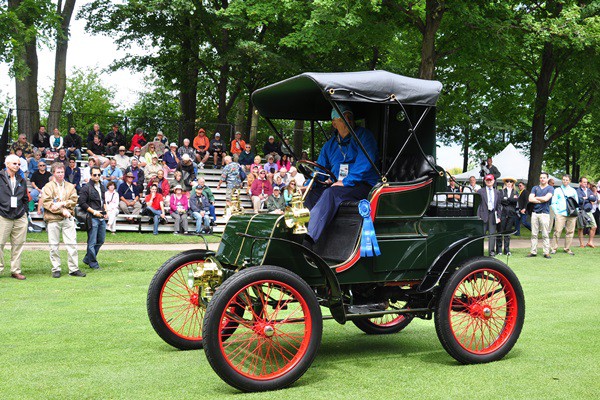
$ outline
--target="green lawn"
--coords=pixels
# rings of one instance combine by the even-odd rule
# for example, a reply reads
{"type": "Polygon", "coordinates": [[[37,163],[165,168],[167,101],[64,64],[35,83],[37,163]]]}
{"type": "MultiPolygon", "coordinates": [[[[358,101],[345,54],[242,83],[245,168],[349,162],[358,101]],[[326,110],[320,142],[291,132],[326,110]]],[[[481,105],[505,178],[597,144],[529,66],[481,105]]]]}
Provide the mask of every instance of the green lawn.
{"type": "Polygon", "coordinates": [[[156,269],[173,252],[104,252],[99,255],[103,270],[94,271],[84,268],[87,278],[51,279],[47,251],[27,251],[22,257],[27,280],[21,282],[7,277],[6,272],[0,276],[0,399],[226,399],[231,398],[262,399],[280,396],[284,399],[395,399],[399,398],[488,399],[504,398],[543,399],[597,399],[600,358],[598,286],[600,281],[597,259],[600,253],[599,249],[580,249],[575,257],[559,254],[550,260],[525,258],[526,250],[516,250],[509,262],[520,278],[525,292],[527,307],[524,330],[514,350],[502,361],[485,365],[461,366],[447,355],[438,341],[432,321],[416,320],[399,334],[386,336],[367,336],[349,323],[343,326],[329,320],[324,323],[323,342],[313,366],[295,385],[279,393],[241,395],[220,380],[208,365],[202,351],[178,351],[165,344],[153,331],[147,319],[145,304],[147,287],[156,269]]]}
{"type": "MultiPolygon", "coordinates": [[[[161,233],[158,235],[152,235],[151,232],[142,233],[134,232],[118,232],[114,235],[107,231],[105,243],[110,243],[157,244],[197,243],[203,243],[202,239],[194,235],[174,235],[171,233],[161,233]]],[[[48,235],[46,231],[38,233],[29,232],[27,235],[27,242],[32,243],[48,243],[48,235]]],[[[77,243],[87,243],[87,233],[82,231],[77,231],[77,243]]],[[[221,237],[219,233],[218,235],[204,235],[209,243],[214,242],[219,242],[221,237]]]]}

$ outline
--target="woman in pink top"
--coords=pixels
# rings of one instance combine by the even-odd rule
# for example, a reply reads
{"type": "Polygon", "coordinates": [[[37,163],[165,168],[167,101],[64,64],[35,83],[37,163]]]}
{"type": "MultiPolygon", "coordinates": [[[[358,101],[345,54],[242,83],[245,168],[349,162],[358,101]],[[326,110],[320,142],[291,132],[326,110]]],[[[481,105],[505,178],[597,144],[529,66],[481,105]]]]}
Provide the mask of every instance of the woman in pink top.
{"type": "Polygon", "coordinates": [[[277,161],[278,170],[281,170],[282,168],[286,168],[287,171],[289,171],[291,166],[291,164],[290,162],[287,154],[283,154],[280,159],[281,160],[277,161]]]}
{"type": "Polygon", "coordinates": [[[261,207],[261,206],[272,193],[272,186],[270,182],[266,179],[266,170],[260,170],[258,178],[253,181],[250,192],[252,197],[254,212],[258,213],[261,207]]]}
{"type": "Polygon", "coordinates": [[[175,223],[174,232],[175,235],[181,233],[181,229],[183,229],[183,233],[188,233],[188,228],[187,211],[189,207],[189,203],[187,194],[183,193],[181,185],[177,185],[174,189],[174,193],[170,199],[170,214],[173,218],[175,223]]]}

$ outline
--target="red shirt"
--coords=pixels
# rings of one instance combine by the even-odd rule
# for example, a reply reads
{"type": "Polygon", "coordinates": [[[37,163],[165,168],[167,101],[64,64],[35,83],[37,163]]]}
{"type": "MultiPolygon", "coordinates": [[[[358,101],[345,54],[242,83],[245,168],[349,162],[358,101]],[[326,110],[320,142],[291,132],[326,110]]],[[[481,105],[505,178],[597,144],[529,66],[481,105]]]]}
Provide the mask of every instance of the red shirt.
{"type": "Polygon", "coordinates": [[[151,204],[149,204],[151,196],[151,194],[148,194],[145,199],[146,204],[147,204],[152,208],[157,211],[161,209],[160,205],[163,200],[163,196],[161,194],[157,193],[156,194],[151,204]]]}

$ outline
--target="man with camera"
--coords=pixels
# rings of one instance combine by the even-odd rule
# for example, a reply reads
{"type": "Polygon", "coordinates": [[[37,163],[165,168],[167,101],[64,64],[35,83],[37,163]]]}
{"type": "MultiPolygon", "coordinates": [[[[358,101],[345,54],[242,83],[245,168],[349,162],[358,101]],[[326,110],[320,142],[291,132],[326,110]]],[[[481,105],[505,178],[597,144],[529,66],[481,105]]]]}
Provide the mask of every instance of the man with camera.
{"type": "Polygon", "coordinates": [[[494,176],[494,179],[496,183],[501,175],[501,174],[497,167],[492,164],[492,157],[488,157],[486,162],[481,161],[481,166],[480,175],[482,178],[490,174],[494,176]]]}

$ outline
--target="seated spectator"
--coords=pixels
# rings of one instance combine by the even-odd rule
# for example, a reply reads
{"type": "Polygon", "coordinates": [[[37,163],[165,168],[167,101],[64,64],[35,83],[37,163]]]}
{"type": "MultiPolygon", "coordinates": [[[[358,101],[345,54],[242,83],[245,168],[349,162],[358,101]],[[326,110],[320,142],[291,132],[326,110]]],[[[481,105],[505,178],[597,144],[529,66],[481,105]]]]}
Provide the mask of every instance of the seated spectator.
{"type": "MultiPolygon", "coordinates": [[[[137,185],[133,184],[134,176],[133,172],[127,172],[125,176],[125,182],[119,186],[118,191],[120,201],[119,204],[119,209],[124,215],[139,216],[141,209],[141,204],[139,200],[139,190],[137,185]]],[[[134,218],[128,216],[126,221],[133,222],[134,218]]]]}
{"type": "Polygon", "coordinates": [[[235,135],[234,140],[231,142],[230,151],[234,161],[239,163],[239,158],[241,154],[245,151],[246,145],[245,141],[241,139],[241,132],[236,132],[235,135]]]}
{"type": "MultiPolygon", "coordinates": [[[[209,157],[210,141],[206,135],[204,129],[200,128],[197,135],[194,139],[193,146],[196,151],[195,159],[198,163],[199,168],[203,169],[209,157]]],[[[184,143],[185,146],[185,140],[184,143]]]]}
{"type": "MultiPolygon", "coordinates": [[[[27,164],[27,178],[30,179],[33,173],[38,170],[38,163],[40,162],[42,154],[39,150],[37,150],[33,153],[33,157],[30,158],[27,164]]],[[[20,158],[23,156],[20,156],[16,153],[14,154],[17,154],[20,158]]],[[[21,168],[23,168],[23,165],[21,165],[21,168]]]]}
{"type": "Polygon", "coordinates": [[[252,182],[253,184],[254,180],[258,178],[258,175],[259,171],[258,166],[254,165],[253,165],[250,173],[247,174],[247,193],[250,194],[251,190],[252,182]]]}
{"type": "Polygon", "coordinates": [[[99,124],[95,123],[92,129],[88,132],[87,141],[87,145],[88,149],[94,142],[94,136],[98,136],[100,140],[100,143],[103,144],[104,140],[104,136],[102,132],[101,133],[99,124]]]}
{"type": "Polygon", "coordinates": [[[288,171],[287,168],[284,167],[280,169],[279,170],[277,174],[279,176],[280,176],[282,181],[284,185],[287,185],[290,180],[290,176],[287,171],[288,171]]]}
{"type": "Polygon", "coordinates": [[[63,146],[63,148],[59,149],[57,156],[54,160],[54,162],[59,162],[63,164],[66,170],[69,164],[69,160],[66,155],[66,150],[63,146]]]}
{"type": "Polygon", "coordinates": [[[277,186],[273,186],[272,194],[268,197],[267,202],[267,212],[275,214],[283,214],[285,210],[285,200],[281,193],[281,189],[277,186]]]}
{"type": "Polygon", "coordinates": [[[188,196],[182,191],[182,187],[178,185],[174,187],[174,192],[170,199],[170,214],[174,220],[175,224],[174,229],[174,234],[176,235],[182,233],[187,233],[188,229],[187,213],[189,206],[188,200],[188,196]]]}
{"type": "Polygon", "coordinates": [[[178,156],[181,161],[183,154],[188,154],[191,160],[195,160],[196,158],[196,150],[192,147],[190,145],[190,140],[186,138],[186,139],[183,140],[183,144],[182,146],[178,148],[177,153],[178,156]]]}
{"type": "Polygon", "coordinates": [[[204,196],[208,199],[209,203],[209,210],[210,216],[212,220],[211,222],[213,225],[216,220],[215,199],[214,195],[211,189],[207,186],[203,177],[200,177],[196,185],[191,192],[191,197],[195,197],[196,189],[200,188],[204,196]]]}
{"type": "Polygon", "coordinates": [[[274,187],[272,188],[279,187],[281,191],[282,190],[284,189],[286,185],[279,174],[276,174],[274,177],[272,185],[274,187]]]}
{"type": "Polygon", "coordinates": [[[194,194],[189,201],[189,205],[192,216],[196,222],[195,234],[199,234],[203,233],[212,234],[211,220],[209,216],[210,212],[210,203],[207,197],[204,195],[200,186],[196,186],[194,190],[194,194]]]}
{"type": "Polygon", "coordinates": [[[74,185],[78,193],[81,188],[81,169],[77,165],[75,158],[71,158],[65,171],[65,180],[74,185]]]}
{"type": "Polygon", "coordinates": [[[32,145],[28,142],[25,134],[19,134],[18,137],[17,141],[14,142],[11,146],[11,154],[15,154],[16,147],[17,148],[21,148],[24,157],[27,159],[31,158],[33,154],[34,150],[32,145]]]}
{"type": "Polygon", "coordinates": [[[82,138],[76,133],[76,129],[72,126],[69,130],[69,132],[64,139],[64,145],[67,150],[67,157],[71,159],[71,156],[75,156],[78,161],[82,159],[81,147],[82,149],[82,138]]]}
{"type": "Polygon", "coordinates": [[[32,143],[33,147],[41,152],[44,157],[46,152],[50,146],[50,141],[49,143],[50,138],[48,133],[46,132],[46,128],[42,125],[39,129],[38,133],[33,136],[32,143]]]}
{"type": "Polygon", "coordinates": [[[82,186],[88,183],[91,177],[91,169],[96,166],[97,166],[97,162],[94,158],[90,158],[88,161],[88,166],[82,169],[81,170],[81,186],[82,186]]]}
{"type": "Polygon", "coordinates": [[[156,136],[153,141],[162,143],[162,144],[166,146],[168,143],[168,138],[164,135],[162,131],[158,131],[156,136]]]}
{"type": "Polygon", "coordinates": [[[22,178],[26,178],[29,174],[29,164],[25,157],[24,156],[21,148],[17,148],[15,154],[18,158],[19,156],[20,164],[20,175],[22,178]]]}
{"type": "Polygon", "coordinates": [[[296,181],[292,179],[288,184],[283,191],[283,198],[284,196],[286,206],[290,206],[292,201],[293,197],[297,190],[297,186],[296,181]]]}
{"type": "Polygon", "coordinates": [[[255,156],[250,143],[246,143],[244,151],[243,151],[239,154],[238,163],[244,168],[246,172],[250,172],[255,156]]]}
{"type": "Polygon", "coordinates": [[[210,152],[213,156],[214,166],[215,169],[219,168],[218,165],[218,159],[221,158],[221,167],[224,167],[225,165],[224,157],[227,155],[225,149],[225,143],[221,140],[219,132],[216,132],[214,138],[210,142],[210,152]]]}
{"type": "Polygon", "coordinates": [[[114,235],[116,231],[116,219],[119,213],[119,207],[120,197],[116,189],[116,185],[114,181],[107,182],[107,190],[105,193],[105,203],[108,220],[107,223],[107,229],[114,235]]]}
{"type": "Polygon", "coordinates": [[[177,147],[176,143],[171,143],[168,150],[164,153],[163,158],[163,168],[165,175],[175,172],[180,161],[177,151],[177,147]]]}
{"type": "Polygon", "coordinates": [[[270,155],[267,158],[267,164],[266,162],[263,168],[267,173],[267,178],[268,176],[269,181],[273,182],[273,178],[275,173],[278,171],[278,167],[276,163],[275,162],[274,156],[270,155]]]}
{"type": "Polygon", "coordinates": [[[161,219],[165,219],[165,211],[163,202],[164,200],[162,195],[158,193],[158,189],[157,185],[153,184],[150,187],[149,194],[145,198],[145,203],[146,203],[148,212],[152,214],[153,222],[153,234],[156,235],[158,234],[158,227],[161,219]]]}
{"type": "Polygon", "coordinates": [[[140,168],[144,168],[146,165],[146,161],[145,157],[141,156],[141,148],[137,147],[135,149],[134,147],[133,155],[130,159],[130,164],[131,162],[131,160],[135,159],[138,161],[138,165],[140,168]]]}
{"type": "Polygon", "coordinates": [[[280,158],[282,153],[281,150],[281,144],[278,142],[276,142],[274,136],[269,136],[268,141],[264,144],[263,148],[263,152],[267,160],[269,155],[273,157],[275,161],[279,161],[280,158]]]}
{"type": "Polygon", "coordinates": [[[33,173],[30,182],[31,182],[32,190],[30,191],[31,199],[36,203],[37,203],[41,192],[44,186],[49,182],[51,175],[47,170],[45,161],[41,160],[38,163],[38,170],[33,173]]]}
{"type": "Polygon", "coordinates": [[[106,156],[106,150],[104,145],[103,145],[99,136],[95,136],[92,143],[89,146],[87,150],[88,156],[97,159],[98,163],[102,168],[106,168],[108,166],[109,160],[106,156]]]}
{"type": "Polygon", "coordinates": [[[145,175],[143,169],[138,165],[138,161],[136,158],[132,158],[130,166],[126,169],[125,174],[132,173],[134,178],[132,183],[140,189],[138,190],[142,190],[144,185],[145,175]]]}
{"type": "Polygon", "coordinates": [[[120,146],[118,150],[118,154],[117,154],[112,158],[116,160],[117,167],[119,167],[123,173],[130,165],[130,157],[125,154],[126,149],[125,146],[120,146]]]}
{"type": "Polygon", "coordinates": [[[134,151],[136,147],[142,148],[147,142],[146,138],[145,138],[143,129],[139,128],[137,128],[131,142],[130,151],[134,151]]]}
{"type": "Polygon", "coordinates": [[[108,188],[107,184],[110,182],[114,182],[118,191],[119,186],[123,183],[122,176],[123,178],[123,173],[120,168],[116,165],[116,161],[114,158],[109,160],[109,167],[105,168],[102,174],[102,183],[108,188]]]}
{"type": "Polygon", "coordinates": [[[271,183],[267,180],[266,171],[260,169],[259,174],[257,180],[256,178],[252,184],[251,191],[251,197],[255,214],[256,212],[257,214],[267,199],[272,193],[272,187],[271,183]]]}
{"type": "Polygon", "coordinates": [[[106,147],[108,154],[113,156],[117,154],[119,148],[126,145],[126,140],[124,135],[120,132],[118,124],[112,124],[112,131],[107,134],[103,142],[106,147]]]}
{"type": "Polygon", "coordinates": [[[60,133],[59,129],[55,127],[53,131],[53,135],[50,139],[50,147],[53,152],[57,153],[59,149],[64,148],[64,140],[60,133]]]}
{"type": "Polygon", "coordinates": [[[259,168],[258,169],[259,171],[263,169],[263,166],[261,157],[258,155],[257,154],[254,158],[254,161],[252,165],[251,164],[251,168],[255,166],[259,168]]]}
{"type": "Polygon", "coordinates": [[[303,187],[305,182],[305,178],[303,174],[298,173],[297,168],[292,166],[289,171],[289,179],[291,180],[295,180],[297,185],[299,188],[303,187]]]}
{"type": "Polygon", "coordinates": [[[460,188],[456,185],[456,181],[451,177],[449,181],[449,186],[447,186],[447,192],[458,193],[456,194],[450,194],[446,196],[447,198],[447,202],[450,203],[460,203],[461,198],[460,191],[461,193],[460,188]]]}
{"type": "Polygon", "coordinates": [[[277,161],[278,170],[285,169],[287,173],[291,166],[290,160],[289,162],[289,157],[287,154],[283,154],[280,159],[281,160],[277,161]]]}
{"type": "Polygon", "coordinates": [[[155,157],[158,159],[160,158],[156,151],[156,146],[153,141],[147,145],[146,153],[144,155],[145,160],[147,165],[152,163],[152,158],[155,157]]]}
{"type": "Polygon", "coordinates": [[[181,184],[179,183],[182,187],[183,191],[188,192],[192,189],[192,182],[196,181],[196,176],[194,171],[194,167],[189,155],[185,154],[181,157],[181,161],[176,170],[177,171],[181,172],[182,178],[181,184]]]}
{"type": "MultiPolygon", "coordinates": [[[[157,192],[163,196],[165,203],[169,204],[168,203],[170,196],[170,185],[168,179],[164,178],[164,173],[161,169],[156,175],[157,176],[152,176],[148,182],[148,186],[155,185],[157,186],[157,192]]],[[[146,193],[149,193],[148,189],[146,193]]]]}
{"type": "Polygon", "coordinates": [[[163,166],[159,163],[158,158],[156,154],[152,156],[150,164],[149,162],[144,169],[145,176],[149,176],[153,174],[156,175],[159,171],[163,171],[163,166]]]}

